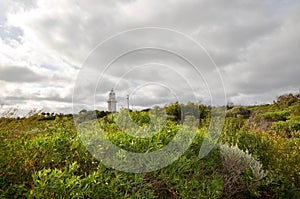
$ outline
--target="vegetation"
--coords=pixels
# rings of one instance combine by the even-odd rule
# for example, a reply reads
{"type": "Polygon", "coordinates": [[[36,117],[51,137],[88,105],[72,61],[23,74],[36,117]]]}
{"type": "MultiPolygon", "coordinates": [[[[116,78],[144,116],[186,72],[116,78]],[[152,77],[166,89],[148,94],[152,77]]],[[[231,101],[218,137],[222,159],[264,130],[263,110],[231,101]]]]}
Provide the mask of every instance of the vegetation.
{"type": "MultiPolygon", "coordinates": [[[[185,115],[181,114],[183,109],[190,115],[198,115],[200,119],[196,136],[188,150],[171,165],[156,171],[145,173],[126,173],[107,167],[99,160],[93,157],[83,144],[76,130],[72,115],[38,113],[25,118],[11,118],[9,113],[0,119],[0,198],[300,198],[300,95],[287,94],[279,97],[273,104],[256,106],[228,106],[227,115],[219,143],[207,156],[201,159],[197,156],[209,125],[211,107],[190,103],[183,105],[176,102],[164,107],[167,119],[162,128],[153,128],[159,131],[152,137],[136,138],[123,132],[116,122],[125,118],[115,116],[103,111],[82,111],[77,118],[80,123],[96,116],[95,122],[99,123],[107,136],[116,145],[130,151],[142,153],[158,150],[169,143],[175,136],[183,119],[190,119],[185,115]],[[199,107],[196,114],[193,107],[199,107]]],[[[158,107],[142,111],[131,111],[129,114],[133,121],[140,126],[151,126],[152,113],[161,111],[158,107]]]]}

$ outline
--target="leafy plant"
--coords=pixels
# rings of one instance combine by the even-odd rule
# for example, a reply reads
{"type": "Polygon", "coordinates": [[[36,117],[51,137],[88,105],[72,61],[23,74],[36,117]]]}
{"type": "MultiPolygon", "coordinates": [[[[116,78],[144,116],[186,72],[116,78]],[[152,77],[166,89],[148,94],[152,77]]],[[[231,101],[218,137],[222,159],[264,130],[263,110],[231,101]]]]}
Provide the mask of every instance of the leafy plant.
{"type": "Polygon", "coordinates": [[[239,149],[237,145],[231,146],[223,145],[219,145],[222,162],[223,167],[222,171],[223,175],[225,196],[227,198],[231,198],[237,194],[246,190],[251,194],[256,196],[260,196],[260,195],[257,189],[260,184],[260,182],[267,174],[262,168],[262,164],[251,156],[248,151],[245,152],[239,149]]]}

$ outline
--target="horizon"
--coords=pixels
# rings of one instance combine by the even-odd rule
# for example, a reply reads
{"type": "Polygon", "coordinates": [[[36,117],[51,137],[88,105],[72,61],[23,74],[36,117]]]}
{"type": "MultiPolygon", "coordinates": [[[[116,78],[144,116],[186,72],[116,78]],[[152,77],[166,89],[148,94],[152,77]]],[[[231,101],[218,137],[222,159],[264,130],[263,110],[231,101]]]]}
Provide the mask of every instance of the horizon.
{"type": "MultiPolygon", "coordinates": [[[[0,118],[4,116],[4,118],[29,117],[36,114],[40,115],[44,113],[54,114],[54,115],[58,114],[69,115],[69,114],[73,115],[80,114],[81,111],[85,110],[88,112],[101,111],[105,112],[109,112],[108,107],[104,109],[82,109],[78,111],[77,112],[73,110],[72,112],[57,112],[49,110],[40,109],[36,109],[26,110],[18,109],[18,107],[12,108],[5,110],[0,104],[0,108],[2,108],[2,110],[0,113],[0,118]]],[[[273,101],[269,103],[253,104],[247,104],[249,105],[241,104],[235,104],[230,102],[226,105],[216,106],[211,106],[208,104],[204,104],[200,102],[193,102],[189,101],[186,103],[179,103],[179,105],[186,105],[190,102],[196,105],[203,105],[207,107],[214,107],[214,108],[227,106],[225,107],[248,107],[263,106],[270,105],[274,104],[279,96],[277,96],[273,101]]],[[[129,108],[129,111],[135,111],[140,112],[144,111],[148,109],[152,109],[156,107],[163,108],[176,103],[179,101],[174,101],[167,104],[155,105],[151,107],[135,107],[129,108]]],[[[117,105],[117,109],[116,113],[120,112],[121,109],[128,109],[127,107],[123,106],[121,107],[117,105]]],[[[286,93],[280,96],[291,94],[295,95],[300,93],[286,93]]]]}

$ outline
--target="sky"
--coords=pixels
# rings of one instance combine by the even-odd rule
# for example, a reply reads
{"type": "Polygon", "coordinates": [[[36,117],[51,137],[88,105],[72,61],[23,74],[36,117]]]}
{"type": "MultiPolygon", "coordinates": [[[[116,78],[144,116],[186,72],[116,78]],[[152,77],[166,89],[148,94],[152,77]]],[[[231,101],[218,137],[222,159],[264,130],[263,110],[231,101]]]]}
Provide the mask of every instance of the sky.
{"type": "Polygon", "coordinates": [[[110,1],[88,0],[0,0],[0,113],[16,107],[20,113],[35,109],[51,112],[69,113],[78,111],[82,108],[107,110],[107,100],[109,91],[113,88],[116,93],[119,108],[127,106],[126,96],[129,95],[130,107],[138,109],[147,108],[157,105],[161,106],[176,101],[182,102],[193,101],[208,104],[225,104],[229,102],[242,105],[272,103],[280,94],[300,92],[300,55],[300,1],[292,0],[248,0],[168,0],[164,1],[154,0],[130,0],[110,1]]]}

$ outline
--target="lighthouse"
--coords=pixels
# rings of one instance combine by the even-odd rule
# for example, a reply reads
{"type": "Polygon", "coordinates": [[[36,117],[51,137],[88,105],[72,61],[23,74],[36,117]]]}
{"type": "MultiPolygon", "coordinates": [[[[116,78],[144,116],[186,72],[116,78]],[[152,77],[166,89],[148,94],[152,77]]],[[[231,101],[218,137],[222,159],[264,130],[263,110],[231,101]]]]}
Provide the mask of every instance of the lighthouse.
{"type": "Polygon", "coordinates": [[[117,104],[115,93],[112,88],[109,94],[109,98],[107,102],[108,104],[108,111],[111,112],[116,112],[116,102],[117,104]]]}

